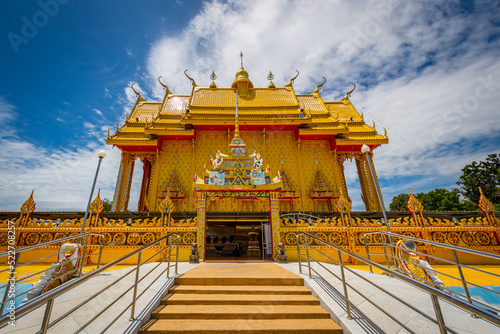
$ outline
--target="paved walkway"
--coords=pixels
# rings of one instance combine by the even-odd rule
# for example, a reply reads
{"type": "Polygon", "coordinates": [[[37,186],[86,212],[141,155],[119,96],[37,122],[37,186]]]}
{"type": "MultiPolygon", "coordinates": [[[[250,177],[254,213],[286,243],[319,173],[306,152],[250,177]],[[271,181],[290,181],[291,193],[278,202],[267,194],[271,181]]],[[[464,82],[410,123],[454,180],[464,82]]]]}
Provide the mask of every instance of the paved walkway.
{"type": "MultiPolygon", "coordinates": [[[[345,333],[409,333],[404,328],[392,320],[361,296],[348,288],[349,299],[354,306],[372,320],[372,323],[355,310],[351,310],[353,319],[348,321],[342,283],[324,269],[315,264],[313,266],[335,289],[331,288],[321,277],[313,273],[311,280],[304,274],[300,275],[297,261],[279,265],[304,277],[305,284],[320,301],[322,306],[331,312],[333,320],[343,328],[345,333]],[[380,329],[373,325],[374,322],[380,329]]],[[[413,310],[407,307],[353,274],[346,272],[346,278],[348,283],[360,290],[362,294],[372,300],[416,333],[439,333],[438,326],[413,310]]],[[[435,318],[434,310],[429,294],[419,289],[414,288],[406,283],[395,278],[380,274],[372,274],[368,272],[354,269],[360,276],[366,278],[389,291],[411,305],[421,310],[430,317],[435,318]]],[[[443,314],[445,323],[458,333],[470,334],[475,333],[500,333],[500,327],[484,320],[472,317],[470,313],[464,312],[448,302],[440,300],[440,304],[443,314]]],[[[340,278],[340,271],[338,266],[326,264],[328,269],[340,278]]],[[[302,272],[307,273],[305,266],[302,272]]]]}
{"type": "MultiPolygon", "coordinates": [[[[117,302],[80,333],[100,333],[111,321],[131,303],[133,294],[131,290],[119,298],[135,281],[135,273],[132,273],[110,288],[102,292],[97,297],[49,330],[48,333],[61,334],[73,333],[98,313],[106,305],[116,300],[117,302]]],[[[144,293],[136,302],[135,320],[130,321],[131,310],[126,311],[109,329],[107,333],[137,333],[140,327],[149,320],[149,315],[160,303],[161,298],[167,294],[168,290],[173,284],[173,279],[167,279],[166,274],[162,274],[157,280],[153,282],[166,267],[165,263],[154,270],[139,284],[137,295],[144,293]],[[151,283],[151,287],[145,290],[151,283]]],[[[52,322],[69,310],[134,268],[126,268],[102,273],[56,298],[51,317],[52,322]]],[[[16,320],[16,327],[8,326],[0,329],[0,334],[6,333],[21,334],[35,333],[40,329],[45,309],[43,306],[16,320]]],[[[179,262],[178,269],[179,275],[198,266],[200,264],[190,264],[186,262],[179,262]]],[[[150,263],[141,267],[139,279],[143,277],[157,265],[157,263],[150,263]]],[[[172,267],[170,273],[174,273],[172,267]]]]}
{"type": "MultiPolygon", "coordinates": [[[[173,279],[167,279],[164,274],[154,282],[148,290],[144,290],[165,267],[165,263],[139,284],[138,295],[144,292],[137,302],[135,315],[137,320],[130,321],[130,310],[124,313],[109,329],[108,333],[135,333],[149,318],[149,313],[159,305],[161,298],[165,296],[173,283],[173,279]]],[[[330,287],[315,274],[311,280],[307,275],[300,275],[307,285],[320,300],[322,306],[330,312],[332,319],[342,327],[345,333],[380,333],[378,329],[358,312],[353,311],[354,320],[348,320],[343,295],[330,287]]],[[[352,274],[347,274],[347,281],[361,290],[363,294],[376,302],[417,333],[439,333],[439,327],[424,317],[394,301],[382,292],[352,274]]],[[[98,297],[51,329],[48,333],[73,333],[99,312],[103,306],[117,299],[134,281],[133,273],[113,287],[101,293],[98,297]]],[[[103,273],[57,298],[52,313],[52,321],[66,312],[72,307],[95,293],[131,269],[127,268],[103,273]]],[[[358,274],[371,280],[433,317],[435,312],[428,294],[394,278],[378,274],[371,274],[365,271],[357,270],[358,274]]],[[[445,323],[451,327],[458,333],[470,334],[475,333],[500,333],[500,328],[481,319],[474,318],[466,312],[460,310],[446,302],[441,301],[440,305],[443,311],[445,323]]],[[[349,290],[349,297],[352,303],[370,319],[374,319],[379,327],[387,333],[407,333],[402,327],[388,318],[363,298],[349,290]]],[[[113,306],[101,315],[97,320],[82,331],[82,333],[94,333],[99,332],[126,307],[130,304],[133,292],[128,292],[113,306]]],[[[40,329],[44,308],[39,308],[28,315],[17,319],[15,327],[10,326],[0,329],[0,333],[33,333],[40,329]]],[[[202,265],[179,262],[179,273],[186,273],[185,278],[205,270],[202,265]]],[[[238,263],[226,263],[226,274],[236,275],[244,268],[238,263]]],[[[342,284],[323,269],[318,269],[332,284],[337,290],[342,291],[342,284]]],[[[294,262],[279,265],[291,272],[298,274],[298,264],[294,262]]],[[[157,264],[146,264],[141,271],[140,278],[157,264]]],[[[339,275],[338,266],[327,265],[330,270],[339,275]]],[[[287,276],[285,271],[276,274],[287,276]]],[[[254,266],[270,265],[266,263],[259,264],[254,266]]],[[[270,276],[276,275],[269,271],[270,276]]]]}

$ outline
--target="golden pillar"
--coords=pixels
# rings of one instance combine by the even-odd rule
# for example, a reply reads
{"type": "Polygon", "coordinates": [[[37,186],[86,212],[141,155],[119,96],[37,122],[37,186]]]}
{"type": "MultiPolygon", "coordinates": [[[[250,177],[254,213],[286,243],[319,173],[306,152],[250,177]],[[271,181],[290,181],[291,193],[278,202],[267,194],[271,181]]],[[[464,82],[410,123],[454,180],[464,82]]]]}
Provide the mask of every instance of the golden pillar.
{"type": "Polygon", "coordinates": [[[158,203],[157,205],[158,200],[157,195],[160,171],[159,154],[158,150],[151,161],[151,170],[149,186],[147,195],[148,211],[160,211],[157,209],[158,203]]]}
{"type": "Polygon", "coordinates": [[[147,202],[147,197],[149,190],[150,183],[150,179],[152,167],[151,162],[147,159],[145,158],[142,160],[143,164],[143,175],[141,184],[141,188],[138,205],[138,211],[149,211],[149,206],[147,202]]]}
{"type": "Polygon", "coordinates": [[[202,192],[198,192],[197,195],[198,202],[197,205],[197,219],[198,217],[197,232],[198,236],[197,237],[198,251],[200,256],[200,260],[204,262],[205,256],[205,241],[206,219],[206,193],[202,192]]]}
{"type": "Polygon", "coordinates": [[[301,148],[300,137],[297,141],[297,157],[299,173],[299,177],[300,195],[301,193],[300,200],[300,209],[298,210],[305,211],[306,211],[306,207],[305,207],[307,203],[306,200],[306,188],[304,182],[304,178],[300,176],[304,175],[301,151],[301,148]]]}
{"type": "Polygon", "coordinates": [[[346,183],[345,179],[344,168],[344,162],[347,158],[346,154],[338,153],[335,149],[333,152],[333,169],[336,185],[340,194],[350,203],[352,202],[349,197],[346,183]]]}
{"type": "Polygon", "coordinates": [[[279,243],[281,242],[280,229],[279,201],[279,192],[270,192],[270,219],[271,231],[273,243],[273,259],[279,252],[279,243]]]}
{"type": "MultiPolygon", "coordinates": [[[[196,172],[196,159],[195,146],[196,142],[194,138],[192,138],[192,142],[191,163],[191,171],[189,175],[194,176],[196,172]]],[[[194,184],[190,182],[190,188],[186,191],[188,191],[188,197],[187,202],[188,208],[195,207],[197,207],[195,205],[196,197],[193,190],[194,190],[194,184]]]]}
{"type": "Polygon", "coordinates": [[[262,156],[264,160],[264,161],[268,161],[267,157],[267,153],[266,136],[266,131],[265,127],[262,131],[262,156]]]}
{"type": "MultiPolygon", "coordinates": [[[[382,203],[379,203],[375,187],[378,187],[378,181],[373,179],[371,175],[370,168],[365,154],[361,153],[356,153],[355,156],[356,163],[358,175],[360,180],[362,195],[361,195],[367,211],[381,211],[383,203],[383,197],[382,199],[382,203]]],[[[370,161],[373,167],[372,155],[373,155],[370,151],[369,155],[370,161]]],[[[373,169],[375,177],[376,179],[377,177],[374,166],[373,169]]]]}
{"type": "Polygon", "coordinates": [[[131,186],[134,167],[135,161],[135,154],[128,152],[122,152],[121,161],[116,184],[115,191],[113,198],[112,211],[123,211],[127,210],[130,193],[130,186],[131,186]]]}

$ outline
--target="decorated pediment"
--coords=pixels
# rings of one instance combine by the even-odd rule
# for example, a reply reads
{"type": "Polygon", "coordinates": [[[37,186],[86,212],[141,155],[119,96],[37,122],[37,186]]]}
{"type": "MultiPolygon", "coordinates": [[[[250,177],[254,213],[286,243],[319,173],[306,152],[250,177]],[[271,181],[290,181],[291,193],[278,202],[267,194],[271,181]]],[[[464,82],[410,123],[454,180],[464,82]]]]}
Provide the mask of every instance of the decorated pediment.
{"type": "Polygon", "coordinates": [[[167,182],[160,195],[161,198],[168,197],[172,199],[180,199],[185,198],[185,194],[183,189],[181,185],[176,171],[173,171],[168,182],[167,182]]]}
{"type": "Polygon", "coordinates": [[[328,183],[325,180],[320,170],[317,170],[316,173],[312,191],[310,197],[314,199],[326,199],[338,197],[338,195],[335,190],[334,188],[330,187],[328,183]]]}
{"type": "Polygon", "coordinates": [[[229,145],[227,156],[219,150],[214,157],[210,157],[210,168],[205,167],[201,175],[196,174],[194,179],[195,185],[195,190],[226,190],[230,189],[255,191],[262,190],[280,190],[282,186],[281,178],[279,173],[273,178],[271,178],[269,165],[263,168],[263,158],[255,150],[253,154],[247,155],[246,145],[237,132],[229,145]]]}

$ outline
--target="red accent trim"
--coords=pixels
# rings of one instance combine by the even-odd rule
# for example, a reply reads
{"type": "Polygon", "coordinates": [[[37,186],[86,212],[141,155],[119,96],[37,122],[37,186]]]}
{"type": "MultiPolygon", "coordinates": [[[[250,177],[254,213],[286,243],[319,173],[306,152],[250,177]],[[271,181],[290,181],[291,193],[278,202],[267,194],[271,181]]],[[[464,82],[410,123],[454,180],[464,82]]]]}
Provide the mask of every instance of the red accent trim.
{"type": "MultiPolygon", "coordinates": [[[[298,123],[296,124],[239,124],[239,131],[257,131],[261,130],[266,129],[266,131],[292,131],[298,128],[301,124],[298,123]]],[[[227,128],[234,132],[235,124],[213,125],[201,125],[193,124],[193,126],[196,130],[209,131],[227,131],[227,128]]]]}
{"type": "MultiPolygon", "coordinates": [[[[329,140],[330,145],[330,149],[333,150],[337,149],[337,151],[342,152],[361,152],[361,148],[363,144],[355,145],[341,145],[337,144],[337,139],[333,138],[329,140]]],[[[367,146],[369,146],[371,151],[380,146],[380,144],[371,144],[367,146]]]]}
{"type": "Polygon", "coordinates": [[[164,135],[158,134],[157,137],[166,140],[187,140],[196,139],[196,134],[192,135],[164,135]]]}
{"type": "Polygon", "coordinates": [[[117,145],[118,148],[123,151],[138,152],[156,152],[157,147],[156,145],[152,146],[125,146],[117,145]]]}

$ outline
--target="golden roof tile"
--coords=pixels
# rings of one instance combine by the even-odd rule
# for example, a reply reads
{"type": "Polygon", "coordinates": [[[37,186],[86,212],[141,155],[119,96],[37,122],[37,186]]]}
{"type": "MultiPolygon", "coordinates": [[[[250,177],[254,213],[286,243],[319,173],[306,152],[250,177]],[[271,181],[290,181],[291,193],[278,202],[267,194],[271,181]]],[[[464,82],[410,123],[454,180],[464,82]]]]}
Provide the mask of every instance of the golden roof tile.
{"type": "MultiPolygon", "coordinates": [[[[248,97],[239,99],[238,104],[240,108],[253,107],[283,107],[298,106],[298,105],[294,98],[292,91],[286,88],[276,88],[272,89],[266,88],[258,88],[254,89],[251,89],[248,97]]],[[[220,88],[216,89],[196,87],[193,92],[190,107],[220,107],[222,108],[235,107],[235,90],[228,88],[220,88]]]]}
{"type": "MultiPolygon", "coordinates": [[[[287,107],[285,108],[251,108],[239,109],[239,117],[242,117],[246,115],[269,115],[269,116],[286,114],[287,115],[297,115],[301,111],[296,107],[287,107]]],[[[229,115],[234,118],[235,112],[235,108],[194,108],[189,111],[191,115],[229,115]]]]}
{"type": "Polygon", "coordinates": [[[365,124],[352,124],[349,122],[347,123],[350,134],[351,133],[375,133],[377,132],[371,127],[365,124]]]}
{"type": "Polygon", "coordinates": [[[140,122],[149,122],[158,114],[161,103],[155,102],[139,102],[129,118],[129,121],[133,121],[137,120],[140,122]]]}
{"type": "Polygon", "coordinates": [[[119,133],[123,133],[123,134],[127,133],[128,134],[137,133],[139,134],[144,133],[144,126],[141,127],[125,126],[119,130],[119,133]]]}
{"type": "Polygon", "coordinates": [[[189,103],[189,96],[169,96],[167,100],[166,99],[162,112],[161,110],[161,115],[183,115],[186,110],[189,103]]]}
{"type": "Polygon", "coordinates": [[[314,96],[310,95],[297,95],[297,98],[300,108],[310,112],[312,114],[320,114],[325,113],[329,110],[326,110],[322,103],[320,99],[314,96]]]}

